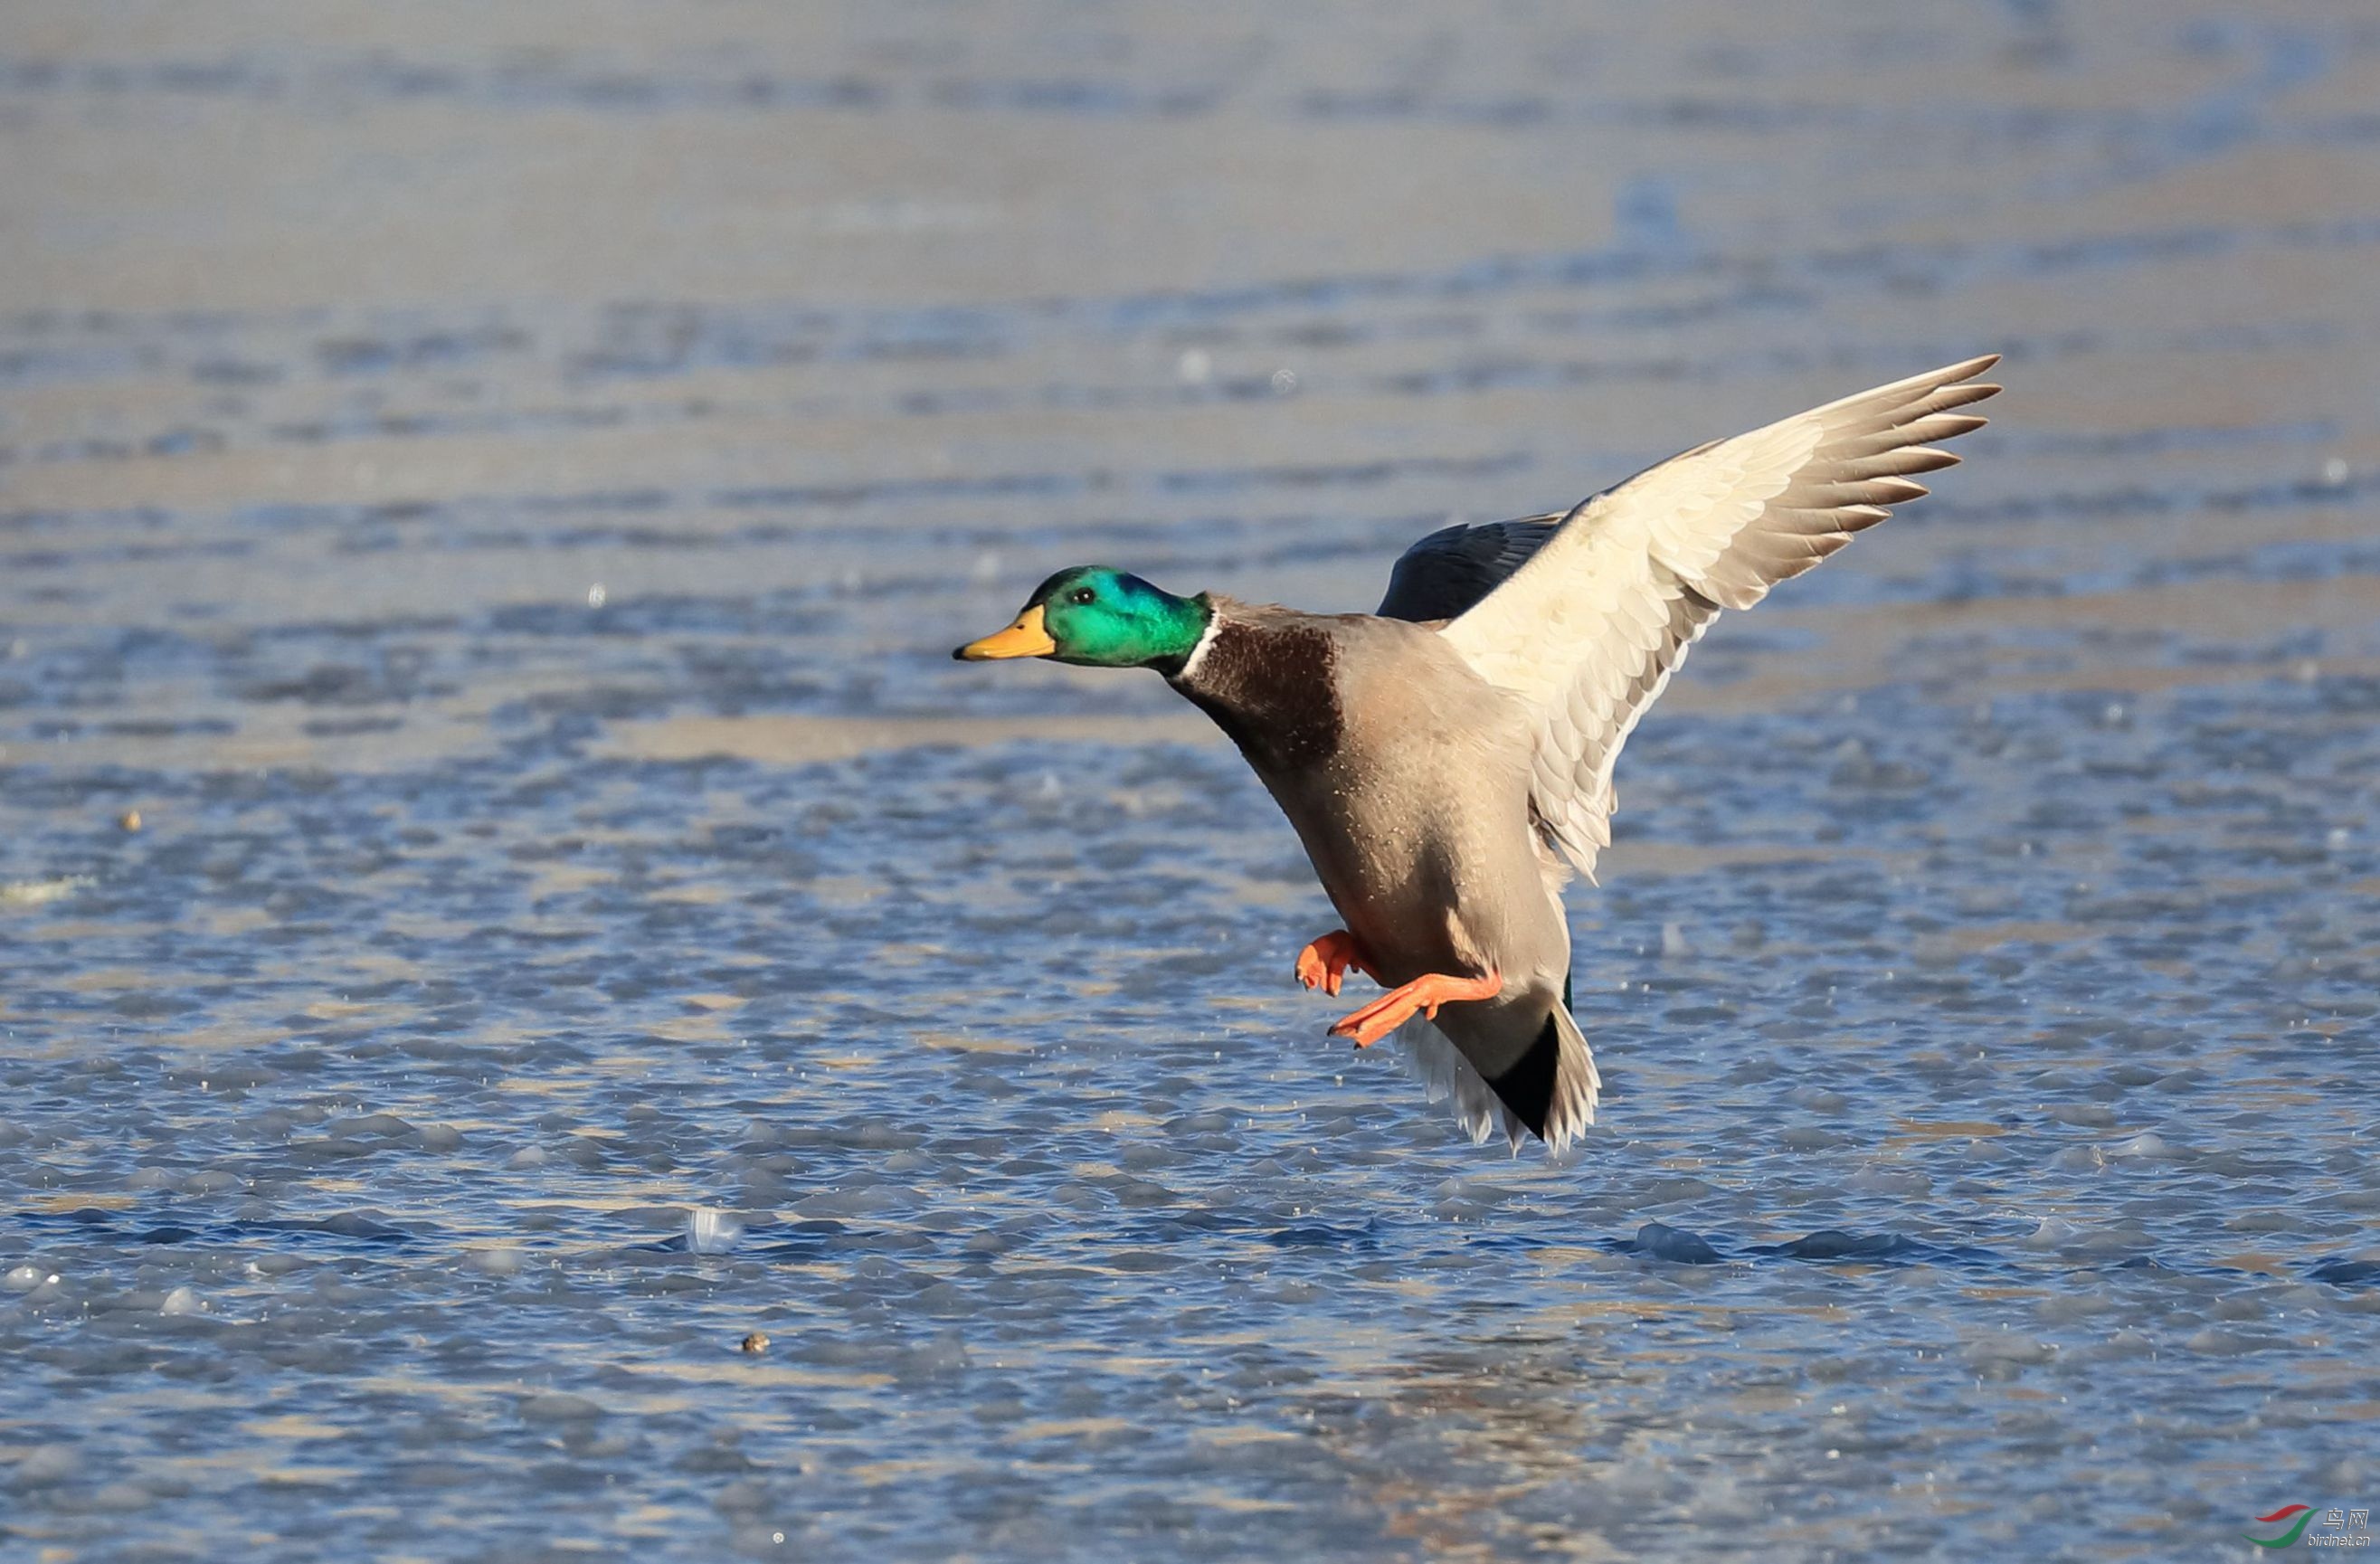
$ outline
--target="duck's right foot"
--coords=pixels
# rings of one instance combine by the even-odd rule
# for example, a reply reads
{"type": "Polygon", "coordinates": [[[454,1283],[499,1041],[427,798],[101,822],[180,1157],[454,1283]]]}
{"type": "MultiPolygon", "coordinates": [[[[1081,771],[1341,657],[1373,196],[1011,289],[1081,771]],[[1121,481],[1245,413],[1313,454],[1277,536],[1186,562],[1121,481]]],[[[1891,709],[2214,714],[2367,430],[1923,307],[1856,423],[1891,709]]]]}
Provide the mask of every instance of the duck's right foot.
{"type": "Polygon", "coordinates": [[[1294,970],[1299,980],[1309,990],[1318,987],[1334,998],[1341,993],[1345,971],[1352,967],[1376,976],[1371,964],[1365,958],[1352,935],[1342,929],[1330,931],[1310,942],[1300,952],[1294,970]]]}
{"type": "Polygon", "coordinates": [[[1492,971],[1482,979],[1432,973],[1395,988],[1333,1024],[1330,1035],[1352,1037],[1358,1048],[1367,1047],[1392,1032],[1417,1011],[1434,1021],[1442,1003],[1490,1000],[1501,992],[1501,975],[1492,971]]]}

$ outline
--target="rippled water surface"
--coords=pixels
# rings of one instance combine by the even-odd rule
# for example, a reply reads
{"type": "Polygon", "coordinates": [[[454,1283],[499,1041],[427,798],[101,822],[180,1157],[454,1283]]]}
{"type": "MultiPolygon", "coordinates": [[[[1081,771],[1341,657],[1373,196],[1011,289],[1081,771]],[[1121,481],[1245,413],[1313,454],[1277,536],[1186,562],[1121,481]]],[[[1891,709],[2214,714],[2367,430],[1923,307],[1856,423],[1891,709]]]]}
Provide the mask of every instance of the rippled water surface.
{"type": "Polygon", "coordinates": [[[2380,980],[2380,24],[2350,5],[1439,6],[160,6],[17,5],[0,33],[0,1555],[35,1558],[722,1557],[1070,1558],[2223,1557],[2278,1506],[2380,1499],[2380,1177],[2371,1162],[2380,980]],[[1580,1013],[1609,1083],[1602,1123],[1562,1159],[1469,1146],[1385,1049],[1351,1054],[1288,965],[1331,917],[1289,833],[1233,753],[1150,677],[948,661],[1054,565],[1098,558],[1173,585],[1352,609],[1423,529],[1560,505],[1682,445],[1990,347],[2010,390],[1937,494],[1710,637],[1629,749],[1604,887],[1572,894],[1580,1013]]]}

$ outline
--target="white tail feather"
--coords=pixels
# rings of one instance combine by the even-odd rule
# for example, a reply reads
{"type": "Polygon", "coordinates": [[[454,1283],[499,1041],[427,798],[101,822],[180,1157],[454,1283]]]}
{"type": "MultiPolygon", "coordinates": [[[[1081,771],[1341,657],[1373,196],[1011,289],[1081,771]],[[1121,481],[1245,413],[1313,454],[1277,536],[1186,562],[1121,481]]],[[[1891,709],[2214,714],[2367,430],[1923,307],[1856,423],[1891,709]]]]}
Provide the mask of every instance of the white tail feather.
{"type": "MultiPolygon", "coordinates": [[[[1457,1122],[1475,1145],[1485,1144],[1492,1135],[1503,1135],[1515,1157],[1530,1134],[1456,1047],[1435,1025],[1416,1012],[1393,1034],[1410,1071],[1423,1083],[1429,1102],[1451,1101],[1457,1122]]],[[[1546,1144],[1549,1153],[1566,1150],[1576,1135],[1593,1123],[1601,1083],[1589,1049],[1565,1011],[1557,1006],[1562,1034],[1557,1093],[1547,1124],[1546,1144]]]]}

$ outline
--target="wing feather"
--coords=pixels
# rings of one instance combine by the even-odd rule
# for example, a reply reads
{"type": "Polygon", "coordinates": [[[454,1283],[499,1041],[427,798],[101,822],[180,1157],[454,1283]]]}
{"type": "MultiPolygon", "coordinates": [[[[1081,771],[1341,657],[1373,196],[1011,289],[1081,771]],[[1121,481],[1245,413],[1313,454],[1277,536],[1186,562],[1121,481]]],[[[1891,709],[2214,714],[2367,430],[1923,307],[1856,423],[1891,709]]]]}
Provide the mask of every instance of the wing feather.
{"type": "Polygon", "coordinates": [[[1537,718],[1531,806],[1546,837],[1590,878],[1598,850],[1609,845],[1613,769],[1624,741],[1719,611],[1753,607],[1779,582],[1808,571],[1900,505],[1929,492],[1914,477],[1958,462],[1936,444],[1984,426],[1983,417],[1956,411],[1995,394],[2000,387],[1974,380],[1998,360],[1990,355],[1873,389],[1737,437],[1701,445],[1578,505],[1441,633],[1487,680],[1526,702],[1537,718]]]}
{"type": "Polygon", "coordinates": [[[1421,622],[1451,619],[1466,612],[1524,564],[1553,534],[1564,516],[1560,513],[1472,526],[1457,522],[1413,543],[1392,568],[1390,584],[1376,613],[1380,617],[1421,622]]]}

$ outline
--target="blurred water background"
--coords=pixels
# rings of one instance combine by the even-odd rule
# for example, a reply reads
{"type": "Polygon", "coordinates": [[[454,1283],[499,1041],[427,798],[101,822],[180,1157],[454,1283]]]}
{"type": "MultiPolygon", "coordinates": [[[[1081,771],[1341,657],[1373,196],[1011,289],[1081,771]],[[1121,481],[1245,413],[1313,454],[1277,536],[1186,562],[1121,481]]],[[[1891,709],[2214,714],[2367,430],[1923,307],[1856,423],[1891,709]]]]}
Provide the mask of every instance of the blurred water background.
{"type": "Polygon", "coordinates": [[[2252,1515],[2380,1498],[2380,1179],[2371,1161],[2380,956],[2380,14],[2315,0],[1672,5],[170,4],[17,0],[0,20],[0,1553],[13,1558],[2192,1558],[2243,1555],[2252,1515]],[[1055,565],[1105,560],[1174,588],[1365,608],[1405,541],[1437,526],[1557,507],[1681,446],[1990,348],[2010,388],[1938,493],[1710,637],[1629,749],[1605,888],[1573,894],[1580,1012],[1610,1085],[1602,1124],[1562,1161],[1467,1146],[1383,1049],[1351,1055],[1289,962],[1331,918],[1290,834],[1232,752],[1152,678],[949,662],[1055,565]]]}

